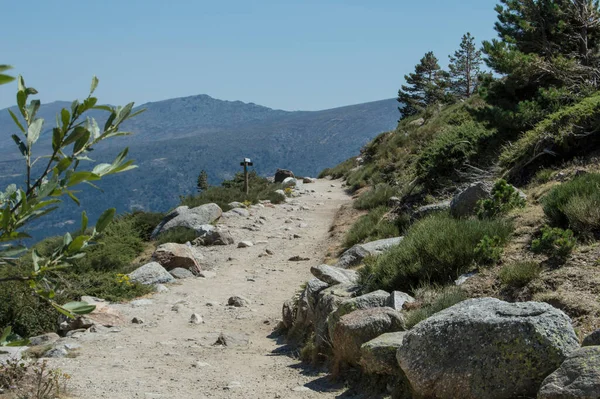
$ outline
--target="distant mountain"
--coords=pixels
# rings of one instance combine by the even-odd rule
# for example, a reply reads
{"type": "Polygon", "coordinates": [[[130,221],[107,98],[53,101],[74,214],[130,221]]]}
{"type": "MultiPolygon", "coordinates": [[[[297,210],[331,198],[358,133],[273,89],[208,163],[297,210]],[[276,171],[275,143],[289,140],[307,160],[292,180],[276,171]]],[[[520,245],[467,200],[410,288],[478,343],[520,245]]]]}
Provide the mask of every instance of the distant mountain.
{"type": "MultiPolygon", "coordinates": [[[[154,211],[165,211],[177,204],[180,196],[194,192],[196,176],[203,168],[208,172],[210,184],[217,184],[239,171],[239,162],[244,157],[252,158],[257,172],[262,175],[272,175],[278,167],[291,169],[299,175],[313,176],[323,169],[334,165],[356,154],[362,146],[380,133],[395,128],[398,117],[397,102],[391,99],[319,111],[291,111],[276,110],[251,103],[218,100],[206,95],[200,95],[144,104],[146,111],[122,127],[134,132],[132,136],[113,140],[103,147],[98,147],[90,156],[97,161],[110,161],[122,146],[130,146],[130,157],[135,159],[139,169],[108,178],[100,183],[103,192],[85,188],[81,194],[82,207],[87,210],[93,220],[108,205],[116,207],[120,213],[137,208],[154,211]]],[[[21,157],[9,136],[16,130],[6,109],[0,112],[0,187],[22,179],[23,165],[18,161],[21,157]]],[[[70,230],[65,225],[79,220],[79,209],[72,204],[64,206],[33,232],[37,238],[70,230]]],[[[42,106],[38,114],[46,120],[44,132],[38,146],[48,148],[56,113],[71,104],[64,102],[55,102],[42,106]]],[[[104,114],[96,111],[93,116],[102,122],[104,114]]]]}

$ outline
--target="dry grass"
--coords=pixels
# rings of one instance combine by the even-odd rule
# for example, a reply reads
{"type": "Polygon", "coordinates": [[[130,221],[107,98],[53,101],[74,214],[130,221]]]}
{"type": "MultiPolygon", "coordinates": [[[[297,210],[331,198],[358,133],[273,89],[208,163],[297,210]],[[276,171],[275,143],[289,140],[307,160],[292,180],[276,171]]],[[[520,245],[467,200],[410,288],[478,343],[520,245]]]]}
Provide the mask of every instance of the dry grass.
{"type": "Polygon", "coordinates": [[[346,234],[358,219],[369,212],[363,211],[353,208],[352,204],[345,204],[339,209],[329,230],[330,234],[329,235],[327,256],[324,261],[329,264],[333,264],[338,261],[338,256],[344,251],[344,239],[346,234]]]}

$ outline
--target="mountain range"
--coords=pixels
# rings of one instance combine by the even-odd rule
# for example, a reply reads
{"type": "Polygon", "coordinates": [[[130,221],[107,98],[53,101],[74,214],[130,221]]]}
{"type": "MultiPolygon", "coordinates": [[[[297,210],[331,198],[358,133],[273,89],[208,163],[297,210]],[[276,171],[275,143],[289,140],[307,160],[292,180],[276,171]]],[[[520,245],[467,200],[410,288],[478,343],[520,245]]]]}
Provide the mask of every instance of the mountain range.
{"type": "MultiPolygon", "coordinates": [[[[80,194],[82,209],[86,209],[92,222],[108,205],[116,207],[119,213],[139,209],[154,211],[165,211],[177,205],[180,196],[192,193],[195,189],[196,178],[201,170],[207,170],[210,184],[218,184],[241,170],[239,164],[243,157],[251,158],[258,173],[262,175],[273,175],[277,168],[291,169],[298,175],[311,176],[356,154],[361,147],[381,132],[393,129],[398,121],[397,103],[395,98],[319,111],[291,111],[277,110],[251,103],[217,100],[207,94],[148,103],[138,107],[147,110],[122,126],[124,130],[132,131],[134,135],[111,140],[91,153],[90,157],[99,162],[112,160],[124,145],[130,148],[130,156],[140,168],[123,174],[108,177],[99,184],[103,191],[85,188],[80,194]]],[[[23,179],[24,165],[10,135],[18,132],[5,108],[0,115],[0,188],[23,179]]],[[[81,211],[75,204],[67,203],[40,224],[36,225],[31,233],[36,238],[65,232],[65,224],[77,223],[81,211]]],[[[53,102],[42,106],[38,114],[45,122],[41,138],[36,145],[41,149],[50,149],[51,131],[57,114],[61,108],[71,106],[66,102],[53,102]]],[[[100,110],[90,114],[101,122],[105,116],[100,110]]]]}

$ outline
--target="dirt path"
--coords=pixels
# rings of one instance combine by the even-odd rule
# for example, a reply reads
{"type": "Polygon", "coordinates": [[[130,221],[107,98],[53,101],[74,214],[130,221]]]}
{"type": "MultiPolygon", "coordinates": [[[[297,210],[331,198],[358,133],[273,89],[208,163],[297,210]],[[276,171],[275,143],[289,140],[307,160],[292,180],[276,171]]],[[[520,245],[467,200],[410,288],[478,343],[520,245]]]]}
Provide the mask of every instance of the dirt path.
{"type": "Polygon", "coordinates": [[[70,385],[74,396],[80,398],[124,398],[336,398],[342,393],[328,383],[325,376],[308,370],[286,352],[285,345],[270,336],[281,314],[282,303],[291,297],[310,276],[310,267],[319,263],[326,255],[329,228],[339,207],[350,200],[337,181],[320,180],[304,187],[315,192],[305,194],[287,204],[252,210],[250,218],[229,219],[223,222],[230,230],[236,241],[249,240],[255,243],[254,247],[238,249],[234,246],[204,248],[204,254],[214,265],[215,277],[184,280],[171,286],[168,292],[152,295],[150,304],[139,306],[129,304],[116,306],[129,321],[136,316],[144,320],[144,324],[127,324],[113,332],[87,333],[78,338],[82,345],[79,356],[71,359],[56,359],[53,363],[73,376],[70,385]],[[233,308],[227,306],[227,299],[235,294],[250,299],[249,307],[233,308]],[[229,346],[213,346],[221,333],[229,336],[229,346]],[[198,313],[205,322],[199,325],[189,324],[190,315],[198,313]],[[289,258],[296,255],[307,257],[311,261],[291,262],[289,258]],[[269,248],[275,255],[258,257],[269,248]]]}

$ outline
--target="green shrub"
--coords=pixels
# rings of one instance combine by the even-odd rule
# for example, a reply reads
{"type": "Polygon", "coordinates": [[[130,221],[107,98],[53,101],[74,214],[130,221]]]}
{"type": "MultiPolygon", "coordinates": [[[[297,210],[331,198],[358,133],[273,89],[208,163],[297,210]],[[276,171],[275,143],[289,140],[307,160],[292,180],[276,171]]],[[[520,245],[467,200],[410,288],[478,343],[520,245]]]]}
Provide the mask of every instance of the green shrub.
{"type": "Polygon", "coordinates": [[[525,207],[525,201],[519,194],[515,188],[504,180],[500,179],[495,184],[491,192],[491,198],[478,201],[478,209],[477,214],[480,219],[487,218],[493,218],[505,214],[516,207],[525,207]]]}
{"type": "Polygon", "coordinates": [[[571,230],[564,230],[560,228],[552,228],[548,226],[544,226],[541,230],[541,237],[533,240],[531,246],[532,251],[535,253],[543,253],[553,257],[564,258],[570,254],[576,245],[576,241],[571,230]]]}
{"type": "Polygon", "coordinates": [[[429,185],[438,186],[446,180],[454,177],[456,170],[461,168],[467,162],[473,159],[478,155],[480,146],[487,142],[496,132],[488,129],[481,124],[471,120],[457,126],[451,126],[434,138],[432,142],[421,151],[416,162],[416,171],[417,175],[424,183],[429,185]]]}
{"type": "Polygon", "coordinates": [[[189,241],[190,242],[194,240],[197,236],[195,230],[186,227],[180,226],[171,229],[162,233],[156,238],[155,245],[161,245],[167,243],[173,243],[184,244],[189,241]]]}
{"type": "Polygon", "coordinates": [[[447,214],[443,213],[429,216],[415,223],[408,231],[403,241],[398,245],[380,256],[374,264],[368,265],[360,271],[360,281],[370,291],[381,289],[390,291],[395,290],[411,290],[422,284],[443,284],[453,281],[460,275],[469,270],[477,259],[475,249],[485,236],[499,236],[501,246],[506,242],[513,230],[512,224],[507,220],[487,219],[483,220],[471,219],[454,219],[447,214]]]}
{"type": "Polygon", "coordinates": [[[119,302],[133,299],[147,294],[153,291],[152,286],[129,282],[123,275],[132,271],[140,265],[133,265],[121,271],[123,273],[90,272],[82,274],[74,272],[64,276],[61,286],[61,295],[67,297],[72,300],[78,300],[83,294],[105,299],[111,302],[119,302]]]}
{"type": "Polygon", "coordinates": [[[499,236],[495,236],[491,237],[486,235],[478,244],[475,249],[476,261],[480,264],[486,265],[495,264],[499,262],[501,258],[503,251],[502,240],[499,236]]]}
{"type": "Polygon", "coordinates": [[[134,230],[138,232],[138,236],[144,241],[149,241],[153,231],[163,219],[165,215],[164,213],[153,213],[141,211],[135,211],[130,214],[126,215],[125,218],[130,218],[132,221],[134,230]]]}
{"type": "Polygon", "coordinates": [[[569,227],[577,233],[588,234],[600,232],[600,174],[594,173],[589,173],[576,177],[569,182],[554,187],[541,201],[544,211],[551,224],[555,226],[565,228],[569,227]]]}
{"type": "Polygon", "coordinates": [[[354,167],[356,158],[351,158],[339,164],[332,168],[325,169],[319,174],[318,178],[324,178],[330,175],[333,179],[337,179],[345,177],[350,171],[354,167]]]}
{"type": "Polygon", "coordinates": [[[535,175],[533,179],[535,183],[542,184],[546,183],[550,181],[554,175],[554,170],[550,169],[540,169],[535,175]]]}
{"type": "Polygon", "coordinates": [[[397,222],[388,221],[385,216],[388,211],[387,207],[382,206],[371,210],[368,214],[363,216],[358,219],[346,234],[344,241],[344,247],[349,248],[356,244],[380,239],[396,237],[400,235],[406,223],[406,217],[400,217],[397,222]]]}
{"type": "Polygon", "coordinates": [[[468,297],[465,292],[458,287],[449,286],[437,291],[433,298],[425,303],[419,308],[408,312],[406,318],[406,327],[410,329],[420,322],[443,310],[463,301],[469,298],[468,297]]]}
{"type": "Polygon", "coordinates": [[[519,288],[526,286],[530,282],[539,276],[541,271],[541,267],[537,262],[525,261],[523,262],[518,262],[505,265],[500,271],[499,278],[502,284],[510,287],[519,288]]]}
{"type": "Polygon", "coordinates": [[[346,182],[349,187],[351,191],[355,191],[361,188],[368,186],[372,181],[373,176],[375,175],[377,170],[374,164],[367,164],[352,172],[348,174],[346,182]]]}
{"type": "Polygon", "coordinates": [[[361,194],[359,198],[354,202],[354,208],[363,210],[367,209],[373,209],[378,207],[387,205],[389,199],[397,194],[397,190],[394,188],[386,184],[378,184],[372,189],[361,194]]]}

